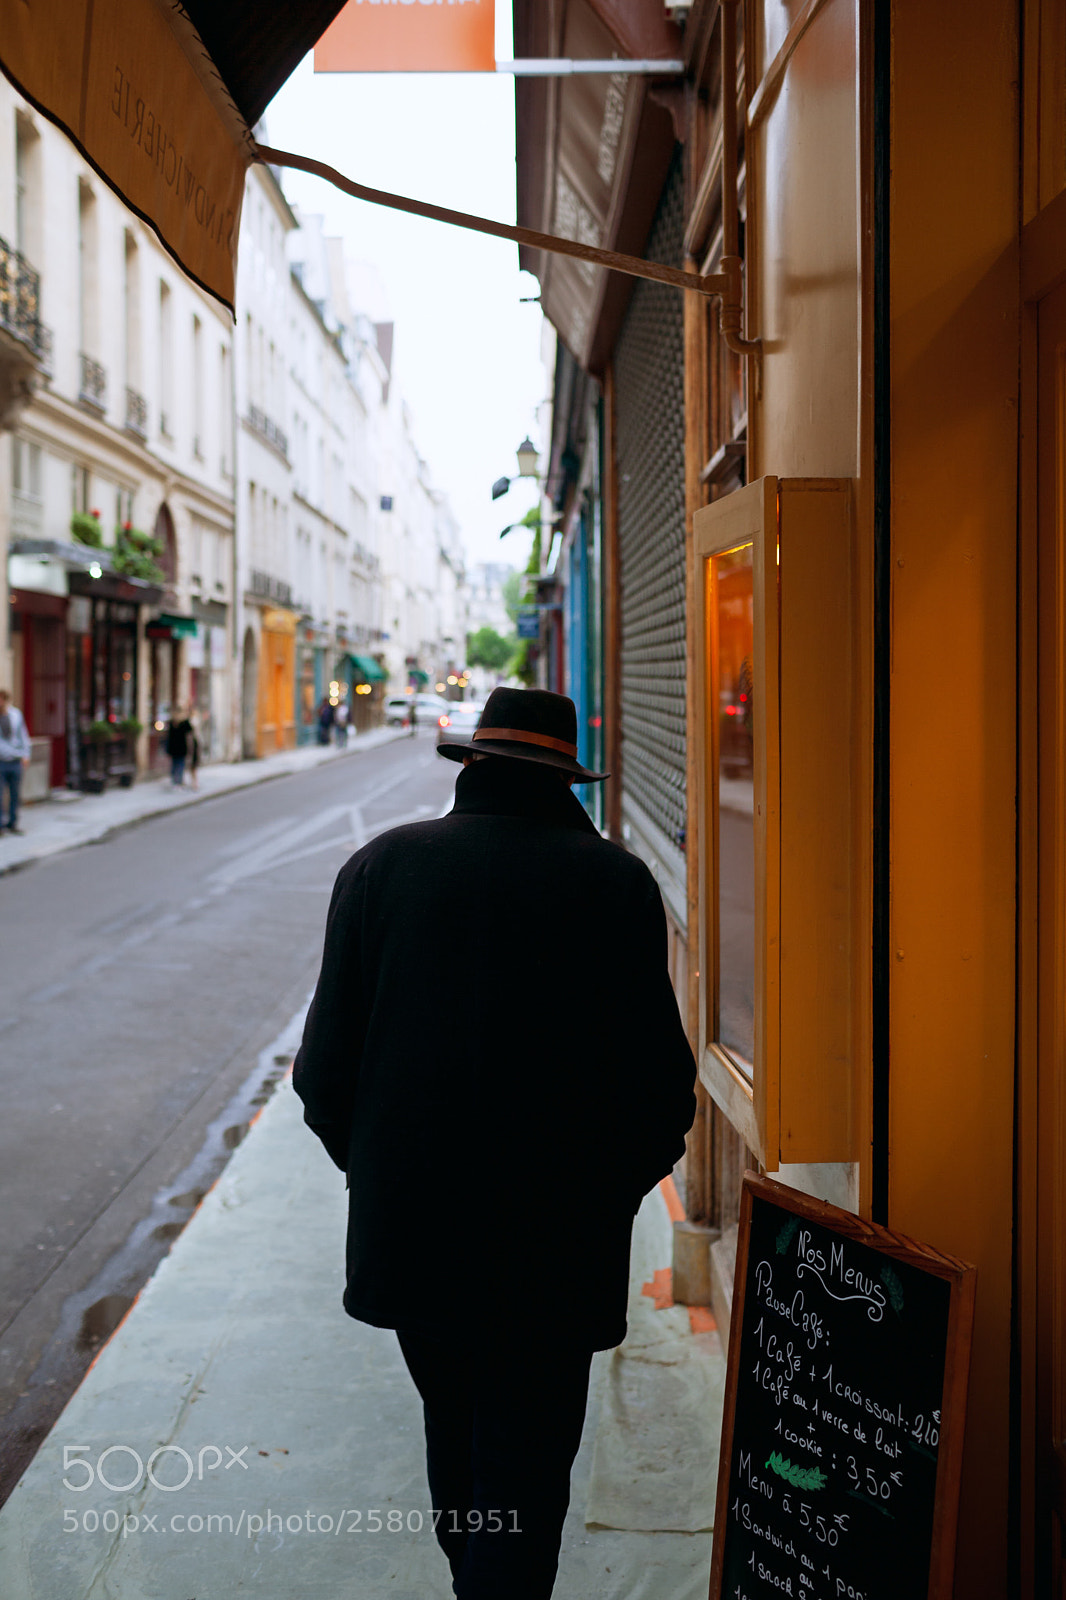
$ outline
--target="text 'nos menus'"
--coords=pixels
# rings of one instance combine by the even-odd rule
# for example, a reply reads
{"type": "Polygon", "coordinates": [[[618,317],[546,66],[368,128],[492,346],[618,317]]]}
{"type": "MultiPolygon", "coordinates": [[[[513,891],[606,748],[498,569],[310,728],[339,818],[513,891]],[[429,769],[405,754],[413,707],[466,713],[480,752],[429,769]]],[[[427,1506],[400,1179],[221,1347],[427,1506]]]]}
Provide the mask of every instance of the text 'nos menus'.
{"type": "MultiPolygon", "coordinates": [[[[952,1295],[951,1278],[848,1237],[767,1197],[766,1191],[790,1192],[759,1179],[751,1195],[740,1341],[731,1341],[726,1433],[732,1425],[728,1485],[719,1484],[714,1595],[743,1600],[785,1595],[813,1600],[911,1600],[929,1593],[952,1295]]],[[[826,1206],[822,1210],[855,1226],[855,1220],[826,1206]]]]}

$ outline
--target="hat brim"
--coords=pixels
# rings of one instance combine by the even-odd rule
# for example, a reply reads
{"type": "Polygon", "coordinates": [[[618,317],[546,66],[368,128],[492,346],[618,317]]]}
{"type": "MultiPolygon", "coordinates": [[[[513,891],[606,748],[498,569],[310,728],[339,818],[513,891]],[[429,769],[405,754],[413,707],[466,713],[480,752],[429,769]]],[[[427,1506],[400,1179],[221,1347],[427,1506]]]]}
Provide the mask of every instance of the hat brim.
{"type": "Polygon", "coordinates": [[[495,755],[547,765],[572,775],[580,782],[600,782],[609,777],[609,773],[592,771],[584,767],[574,758],[545,748],[524,746],[515,741],[482,739],[474,743],[445,742],[437,745],[437,753],[450,761],[460,762],[468,755],[495,755]]]}

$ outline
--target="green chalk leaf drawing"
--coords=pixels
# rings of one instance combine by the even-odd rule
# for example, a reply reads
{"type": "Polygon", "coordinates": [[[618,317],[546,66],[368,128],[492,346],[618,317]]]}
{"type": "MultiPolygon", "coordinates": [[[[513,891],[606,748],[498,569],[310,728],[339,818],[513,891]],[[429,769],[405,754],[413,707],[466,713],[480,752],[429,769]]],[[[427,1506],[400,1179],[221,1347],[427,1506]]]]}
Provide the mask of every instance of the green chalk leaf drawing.
{"type": "Polygon", "coordinates": [[[807,1468],[783,1458],[779,1452],[773,1451],[764,1465],[797,1489],[812,1491],[824,1488],[828,1480],[818,1467],[807,1468]]]}
{"type": "Polygon", "coordinates": [[[793,1217],[790,1221],[784,1224],[779,1232],[776,1243],[776,1252],[780,1255],[785,1254],[799,1226],[799,1217],[793,1217]]]}
{"type": "Polygon", "coordinates": [[[903,1287],[897,1274],[889,1264],[885,1264],[881,1271],[880,1277],[887,1291],[890,1303],[897,1316],[902,1314],[904,1303],[903,1287]]]}

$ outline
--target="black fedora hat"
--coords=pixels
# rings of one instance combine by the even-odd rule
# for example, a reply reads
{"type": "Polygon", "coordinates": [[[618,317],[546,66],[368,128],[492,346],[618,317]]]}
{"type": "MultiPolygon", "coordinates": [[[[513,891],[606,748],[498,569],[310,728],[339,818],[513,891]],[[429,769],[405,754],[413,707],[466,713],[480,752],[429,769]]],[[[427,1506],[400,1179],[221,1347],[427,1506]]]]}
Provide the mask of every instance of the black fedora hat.
{"type": "Polygon", "coordinates": [[[610,774],[588,770],[577,761],[577,718],[575,705],[568,697],[544,690],[500,687],[492,691],[470,742],[438,744],[438,754],[459,763],[468,755],[500,755],[552,766],[584,782],[601,781],[610,774]]]}

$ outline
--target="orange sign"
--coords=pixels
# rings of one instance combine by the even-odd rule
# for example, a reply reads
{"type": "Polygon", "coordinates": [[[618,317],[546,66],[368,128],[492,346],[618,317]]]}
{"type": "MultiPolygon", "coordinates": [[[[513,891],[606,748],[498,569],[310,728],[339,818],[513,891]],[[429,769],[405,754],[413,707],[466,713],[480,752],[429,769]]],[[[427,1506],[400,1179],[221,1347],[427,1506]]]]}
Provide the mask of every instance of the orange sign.
{"type": "Polygon", "coordinates": [[[314,61],[315,72],[493,72],[495,68],[494,0],[350,0],[315,46],[314,61]]]}

